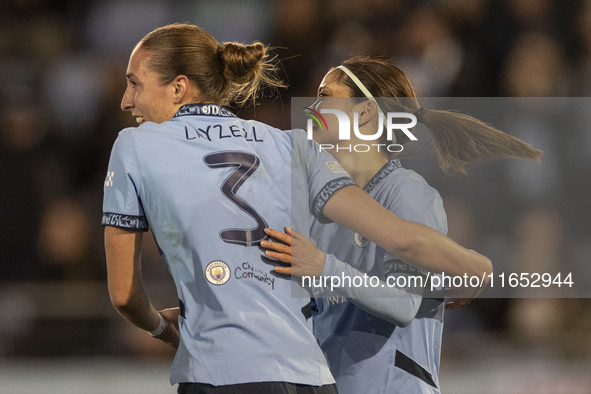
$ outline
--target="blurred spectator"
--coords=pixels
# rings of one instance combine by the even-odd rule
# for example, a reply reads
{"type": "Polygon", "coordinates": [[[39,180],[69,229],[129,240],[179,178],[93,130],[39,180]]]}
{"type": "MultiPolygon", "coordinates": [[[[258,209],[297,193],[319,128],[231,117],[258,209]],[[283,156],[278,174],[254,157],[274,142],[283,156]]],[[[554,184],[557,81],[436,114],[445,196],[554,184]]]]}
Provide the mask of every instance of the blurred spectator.
{"type": "Polygon", "coordinates": [[[43,112],[37,107],[25,104],[17,106],[5,102],[0,111],[0,164],[3,179],[0,191],[0,252],[2,259],[0,266],[0,280],[22,280],[35,278],[38,265],[36,244],[37,230],[40,221],[42,205],[41,186],[41,170],[44,165],[41,147],[47,132],[44,122],[43,112]]]}
{"type": "Polygon", "coordinates": [[[507,96],[526,97],[559,97],[567,95],[571,89],[570,71],[567,67],[566,54],[557,41],[546,34],[534,32],[525,32],[516,37],[507,58],[502,79],[502,93],[507,96]]]}
{"type": "Polygon", "coordinates": [[[288,0],[277,0],[272,2],[269,18],[272,22],[272,30],[270,37],[272,45],[278,48],[279,59],[284,59],[282,63],[289,86],[289,96],[302,97],[316,94],[316,89],[306,92],[303,88],[309,79],[314,79],[309,71],[315,69],[315,63],[323,59],[322,46],[325,42],[330,26],[326,23],[324,10],[320,2],[313,0],[292,1],[288,0]]]}
{"type": "Polygon", "coordinates": [[[96,54],[115,54],[125,59],[136,44],[146,33],[157,27],[171,22],[174,6],[173,2],[165,0],[100,0],[86,3],[87,8],[85,18],[84,35],[86,39],[84,50],[96,54]]]}
{"type": "Polygon", "coordinates": [[[423,7],[410,12],[399,31],[401,39],[398,43],[398,53],[395,57],[396,62],[406,73],[413,82],[418,97],[442,97],[449,96],[464,61],[465,55],[462,47],[452,33],[449,25],[433,8],[423,7]]]}
{"type": "Polygon", "coordinates": [[[100,257],[91,247],[92,241],[91,222],[87,214],[78,201],[71,196],[50,201],[46,204],[40,228],[39,246],[42,264],[38,269],[42,273],[41,278],[55,280],[95,280],[100,278],[99,274],[103,265],[100,257]]]}
{"type": "MultiPolygon", "coordinates": [[[[574,351],[585,355],[589,348],[580,348],[581,323],[585,326],[586,319],[580,319],[587,311],[578,298],[519,298],[520,289],[516,288],[508,312],[509,331],[513,338],[518,339],[522,351],[529,349],[544,349],[557,353],[574,351]]],[[[561,214],[561,209],[555,204],[541,203],[527,206],[515,219],[513,240],[514,244],[511,266],[511,272],[560,274],[564,276],[573,271],[573,266],[569,264],[570,242],[565,236],[565,224],[561,214]]],[[[543,293],[548,296],[557,295],[555,287],[554,292],[549,289],[543,293]]]]}
{"type": "Polygon", "coordinates": [[[181,7],[167,7],[173,9],[174,21],[194,23],[209,32],[220,42],[239,40],[246,43],[260,41],[266,44],[277,45],[269,36],[273,20],[270,16],[269,8],[272,6],[273,0],[246,1],[240,0],[219,0],[215,1],[193,1],[187,2],[181,7]]]}
{"type": "MultiPolygon", "coordinates": [[[[555,131],[560,129],[560,112],[564,109],[559,106],[560,100],[531,100],[530,106],[528,101],[521,102],[520,114],[527,115],[514,120],[512,127],[516,135],[544,151],[544,155],[541,166],[530,163],[514,162],[507,163],[507,176],[511,190],[520,200],[547,198],[565,188],[562,183],[563,165],[561,161],[559,138],[564,139],[555,131]]],[[[558,97],[569,94],[571,85],[570,70],[567,65],[565,53],[556,40],[546,34],[533,32],[524,32],[517,37],[508,55],[502,76],[501,83],[503,95],[517,97],[558,97]]]]}

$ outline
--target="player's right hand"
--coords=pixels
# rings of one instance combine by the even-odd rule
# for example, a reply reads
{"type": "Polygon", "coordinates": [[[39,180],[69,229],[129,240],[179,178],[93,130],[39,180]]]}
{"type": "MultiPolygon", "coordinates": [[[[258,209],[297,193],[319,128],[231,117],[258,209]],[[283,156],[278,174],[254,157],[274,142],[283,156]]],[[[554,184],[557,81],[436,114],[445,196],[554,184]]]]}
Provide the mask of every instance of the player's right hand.
{"type": "Polygon", "coordinates": [[[166,343],[175,349],[178,349],[179,344],[180,340],[180,333],[178,324],[178,320],[180,313],[180,307],[170,308],[159,311],[159,312],[163,317],[166,323],[164,331],[159,335],[154,338],[161,340],[166,343]]]}
{"type": "MultiPolygon", "coordinates": [[[[261,241],[260,246],[265,249],[265,255],[282,263],[287,264],[292,264],[292,232],[289,227],[285,227],[285,232],[281,232],[270,228],[264,228],[265,233],[270,237],[279,242],[267,241],[261,241]]],[[[291,274],[291,272],[281,272],[287,274],[291,274]]],[[[290,267],[283,267],[285,268],[290,271],[290,267]]]]}
{"type": "Polygon", "coordinates": [[[274,271],[278,273],[296,276],[316,276],[320,275],[324,266],[325,254],[317,248],[314,242],[291,228],[285,227],[285,234],[272,229],[266,228],[265,233],[271,237],[281,242],[262,241],[260,246],[266,249],[265,253],[267,257],[275,259],[285,264],[290,264],[290,266],[274,266],[274,271]]]}

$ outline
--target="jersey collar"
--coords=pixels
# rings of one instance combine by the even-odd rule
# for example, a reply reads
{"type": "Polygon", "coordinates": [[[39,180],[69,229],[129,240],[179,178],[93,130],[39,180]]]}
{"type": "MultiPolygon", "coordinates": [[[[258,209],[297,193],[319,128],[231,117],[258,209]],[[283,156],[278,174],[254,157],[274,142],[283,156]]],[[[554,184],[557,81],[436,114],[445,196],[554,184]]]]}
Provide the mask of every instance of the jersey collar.
{"type": "Polygon", "coordinates": [[[213,116],[226,117],[236,117],[228,108],[214,104],[194,104],[186,104],[180,107],[174,117],[177,117],[189,115],[213,116]]]}
{"type": "Polygon", "coordinates": [[[387,176],[393,171],[401,167],[401,162],[397,159],[392,159],[386,163],[372,178],[367,184],[364,189],[367,194],[380,183],[382,179],[383,179],[387,176]]]}

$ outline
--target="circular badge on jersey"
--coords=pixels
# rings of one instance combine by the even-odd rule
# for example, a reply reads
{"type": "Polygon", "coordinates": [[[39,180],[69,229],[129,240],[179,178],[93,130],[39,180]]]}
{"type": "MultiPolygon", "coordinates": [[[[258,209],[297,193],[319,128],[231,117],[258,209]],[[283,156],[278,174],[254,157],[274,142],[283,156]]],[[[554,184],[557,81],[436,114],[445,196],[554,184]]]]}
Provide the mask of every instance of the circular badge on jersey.
{"type": "Polygon", "coordinates": [[[211,283],[215,285],[221,285],[225,283],[229,280],[231,275],[229,266],[225,262],[221,261],[213,261],[209,263],[205,269],[205,275],[207,280],[211,283]]]}
{"type": "Polygon", "coordinates": [[[354,241],[357,246],[363,248],[367,247],[369,243],[369,240],[361,235],[357,233],[355,233],[354,236],[354,241]]]}

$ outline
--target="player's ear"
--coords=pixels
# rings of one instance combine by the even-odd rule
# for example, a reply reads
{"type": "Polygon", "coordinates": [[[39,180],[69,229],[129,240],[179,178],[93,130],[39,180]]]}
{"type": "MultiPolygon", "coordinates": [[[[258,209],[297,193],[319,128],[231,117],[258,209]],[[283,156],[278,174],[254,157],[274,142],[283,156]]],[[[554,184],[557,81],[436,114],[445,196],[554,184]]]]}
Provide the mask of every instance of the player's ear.
{"type": "Polygon", "coordinates": [[[354,112],[357,112],[359,117],[359,127],[367,123],[377,119],[378,112],[377,105],[374,101],[370,100],[366,100],[357,104],[355,107],[354,112]]]}
{"type": "Polygon", "coordinates": [[[174,78],[171,84],[171,88],[173,100],[175,104],[179,104],[183,101],[189,90],[190,82],[187,76],[181,74],[174,78]]]}

